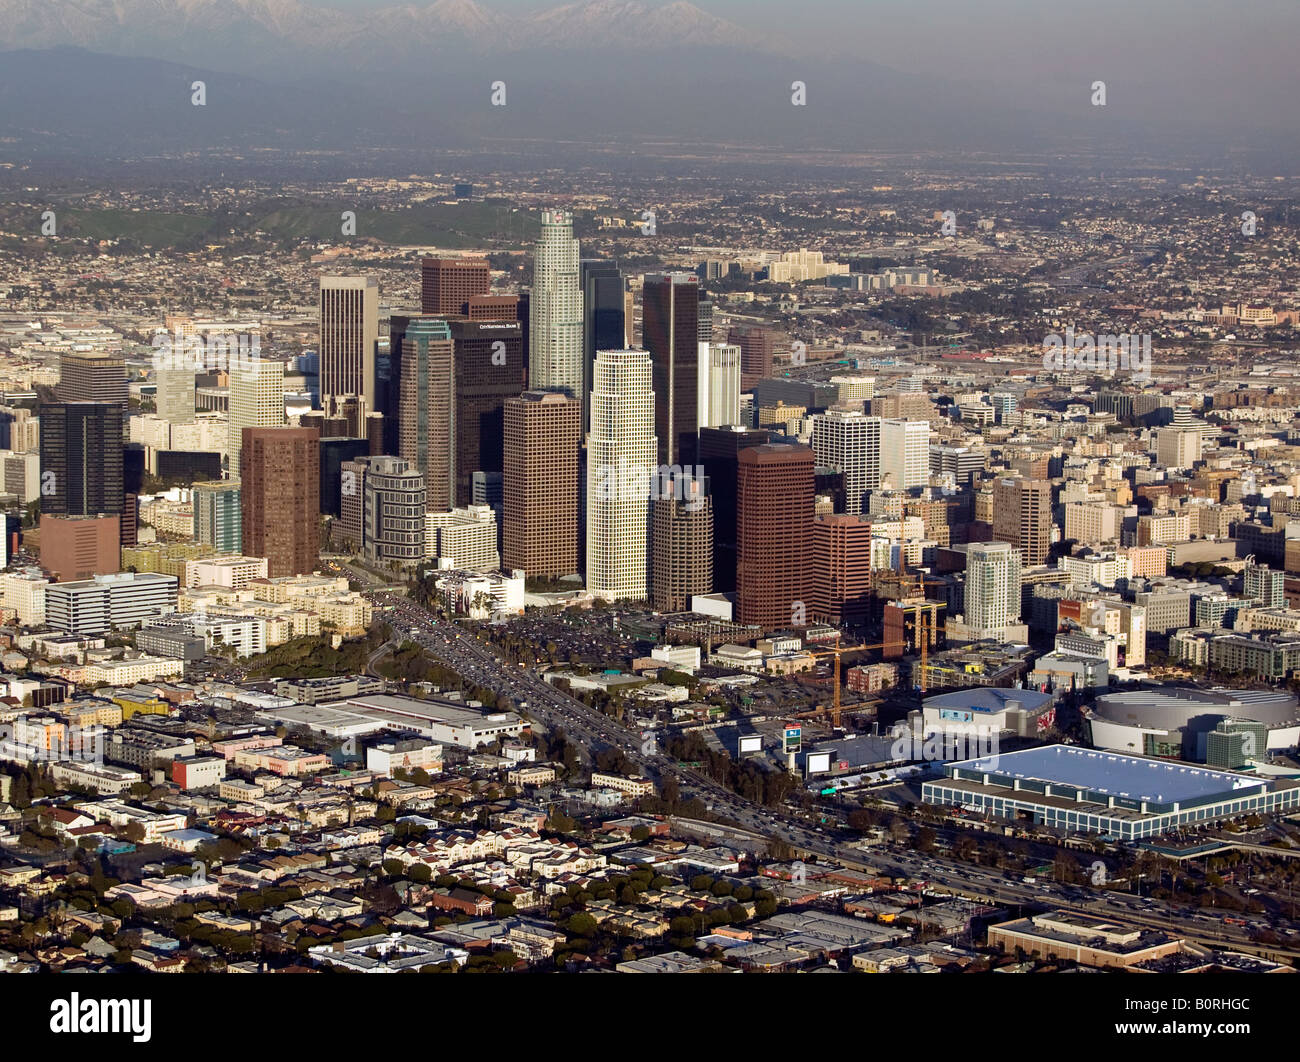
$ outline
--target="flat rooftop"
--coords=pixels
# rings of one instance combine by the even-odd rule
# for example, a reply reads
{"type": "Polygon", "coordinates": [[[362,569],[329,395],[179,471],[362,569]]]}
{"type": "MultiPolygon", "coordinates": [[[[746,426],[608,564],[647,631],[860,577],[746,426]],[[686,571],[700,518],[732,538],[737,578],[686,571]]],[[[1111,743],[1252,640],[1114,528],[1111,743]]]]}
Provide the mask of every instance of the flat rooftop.
{"type": "Polygon", "coordinates": [[[1179,763],[1064,745],[1052,745],[956,762],[949,768],[983,772],[1004,777],[1070,785],[1106,795],[1163,804],[1208,798],[1244,791],[1256,791],[1265,787],[1265,782],[1258,778],[1179,763]]]}

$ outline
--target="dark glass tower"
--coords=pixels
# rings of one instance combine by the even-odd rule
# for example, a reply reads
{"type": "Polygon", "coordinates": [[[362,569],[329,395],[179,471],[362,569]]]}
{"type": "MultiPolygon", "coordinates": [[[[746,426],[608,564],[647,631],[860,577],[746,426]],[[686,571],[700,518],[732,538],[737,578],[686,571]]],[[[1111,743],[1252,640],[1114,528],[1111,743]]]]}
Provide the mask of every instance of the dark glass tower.
{"type": "Polygon", "coordinates": [[[582,428],[584,435],[590,429],[590,395],[596,350],[605,349],[623,349],[625,345],[624,294],[624,279],[616,263],[594,259],[580,261],[583,296],[584,345],[584,370],[582,392],[582,428]]]}
{"type": "Polygon", "coordinates": [[[124,506],[123,425],[121,408],[117,403],[63,402],[44,405],[41,409],[40,453],[41,457],[41,510],[44,515],[65,516],[122,515],[124,506]]]}

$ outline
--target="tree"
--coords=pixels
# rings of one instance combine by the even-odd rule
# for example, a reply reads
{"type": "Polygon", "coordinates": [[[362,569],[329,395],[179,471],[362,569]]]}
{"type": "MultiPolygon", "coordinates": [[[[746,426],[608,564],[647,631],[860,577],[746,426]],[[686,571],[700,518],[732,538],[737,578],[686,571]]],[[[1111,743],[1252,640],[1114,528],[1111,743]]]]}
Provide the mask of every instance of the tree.
{"type": "Polygon", "coordinates": [[[571,916],[565,925],[566,930],[572,935],[586,937],[590,937],[596,930],[597,924],[593,916],[579,912],[571,916]]]}

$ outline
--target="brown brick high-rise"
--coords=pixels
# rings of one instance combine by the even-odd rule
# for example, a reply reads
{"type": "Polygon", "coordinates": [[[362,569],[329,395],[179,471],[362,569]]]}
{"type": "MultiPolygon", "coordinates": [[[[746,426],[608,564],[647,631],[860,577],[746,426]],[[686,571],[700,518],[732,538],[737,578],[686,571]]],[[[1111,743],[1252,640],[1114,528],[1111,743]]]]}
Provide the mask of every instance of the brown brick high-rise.
{"type": "Polygon", "coordinates": [[[1046,564],[1050,550],[1052,527],[1052,486],[1050,481],[1009,477],[999,479],[994,483],[992,500],[994,540],[1008,543],[1020,550],[1023,562],[1027,566],[1046,564]]]}
{"type": "Polygon", "coordinates": [[[466,312],[466,305],[472,297],[489,295],[490,286],[489,264],[485,258],[425,258],[422,263],[421,313],[428,315],[461,314],[466,312]]]}
{"type": "Polygon", "coordinates": [[[811,618],[835,624],[863,625],[868,617],[872,586],[871,553],[871,522],[859,515],[832,515],[817,518],[814,522],[812,536],[812,584],[809,589],[810,600],[809,613],[811,618]]]}
{"type": "Polygon", "coordinates": [[[737,456],[738,472],[737,499],[737,621],[770,629],[787,627],[807,612],[811,580],[810,551],[813,520],[814,455],[810,447],[778,444],[767,444],[741,450],[737,456]]]}
{"type": "Polygon", "coordinates": [[[241,452],[242,545],[245,555],[268,558],[268,575],[273,578],[313,572],[319,555],[320,433],[314,428],[243,428],[241,452]]]}
{"type": "Polygon", "coordinates": [[[533,391],[504,399],[503,499],[502,504],[502,559],[505,570],[520,568],[530,575],[561,576],[578,572],[580,474],[579,469],[581,401],[559,392],[533,391]]]}

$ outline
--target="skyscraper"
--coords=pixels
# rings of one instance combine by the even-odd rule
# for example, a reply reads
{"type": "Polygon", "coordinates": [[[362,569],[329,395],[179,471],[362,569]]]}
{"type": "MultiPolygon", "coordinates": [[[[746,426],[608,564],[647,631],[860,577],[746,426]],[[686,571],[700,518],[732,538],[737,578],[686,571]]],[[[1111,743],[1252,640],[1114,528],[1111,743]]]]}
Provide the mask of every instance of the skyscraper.
{"type": "Polygon", "coordinates": [[[737,621],[773,629],[806,622],[812,579],[808,560],[813,520],[814,455],[809,447],[780,444],[767,444],[742,450],[738,456],[737,621]]]}
{"type": "Polygon", "coordinates": [[[777,335],[775,331],[757,326],[732,327],[727,338],[727,344],[738,345],[741,349],[741,387],[743,391],[750,391],[758,380],[771,376],[777,335]]]}
{"type": "Polygon", "coordinates": [[[454,432],[455,504],[462,507],[472,502],[474,472],[500,473],[503,468],[503,420],[505,400],[522,392],[524,384],[522,327],[515,321],[470,320],[459,317],[449,319],[454,361],[454,432]]]}
{"type": "Polygon", "coordinates": [[[353,395],[363,398],[367,412],[377,409],[379,400],[376,382],[376,342],[379,330],[378,283],[374,277],[320,277],[319,306],[320,390],[323,404],[330,398],[353,395]]]}
{"type": "Polygon", "coordinates": [[[692,596],[712,592],[713,535],[712,501],[705,492],[705,484],[689,476],[683,475],[664,484],[664,489],[651,502],[651,566],[652,600],[655,610],[662,612],[690,611],[692,596]]]}
{"type": "Polygon", "coordinates": [[[195,374],[190,367],[159,367],[153,372],[156,389],[155,402],[157,414],[163,419],[174,425],[192,424],[195,419],[195,374]]]}
{"type": "Polygon", "coordinates": [[[267,558],[270,578],[311,573],[319,555],[319,432],[310,428],[247,428],[243,429],[241,451],[242,550],[248,555],[267,558]]]}
{"type": "Polygon", "coordinates": [[[699,390],[698,423],[700,428],[738,424],[740,419],[740,349],[734,345],[708,343],[701,341],[699,345],[699,390]]]}
{"type": "MultiPolygon", "coordinates": [[[[360,457],[371,455],[372,450],[368,440],[350,437],[323,437],[320,442],[320,508],[322,515],[341,517],[344,484],[343,469],[344,462],[353,461],[360,457]]],[[[350,487],[355,484],[355,477],[346,481],[350,487]]]]}
{"type": "Polygon", "coordinates": [[[710,427],[702,428],[700,434],[699,461],[705,472],[708,495],[712,502],[714,526],[713,535],[714,548],[713,579],[715,592],[730,593],[736,589],[736,556],[738,455],[743,449],[768,443],[768,431],[731,425],[716,428],[710,427]]]}
{"type": "Polygon", "coordinates": [[[880,487],[882,455],[881,420],[856,411],[832,410],[813,416],[812,446],[818,465],[833,468],[844,475],[845,511],[850,514],[860,514],[866,510],[866,494],[880,487]]]}
{"type": "Polygon", "coordinates": [[[617,263],[596,259],[583,259],[580,263],[583,298],[583,359],[582,420],[584,435],[590,425],[590,392],[596,351],[604,349],[625,349],[630,345],[625,334],[624,307],[625,284],[617,263]]]}
{"type": "Polygon", "coordinates": [[[428,511],[445,511],[455,506],[457,472],[453,442],[458,430],[454,392],[453,342],[449,323],[442,318],[430,316],[394,316],[391,323],[393,356],[400,357],[400,415],[399,454],[424,476],[428,511]]]}
{"type": "Polygon", "coordinates": [[[124,486],[122,416],[118,404],[107,402],[62,402],[42,406],[40,417],[41,512],[51,516],[96,516],[100,514],[122,516],[124,509],[124,486]]]}
{"type": "Polygon", "coordinates": [[[364,481],[363,506],[363,555],[371,564],[384,567],[391,565],[408,568],[418,564],[425,554],[425,518],[426,506],[423,476],[404,459],[388,456],[377,456],[370,459],[364,481]]]}
{"type": "Polygon", "coordinates": [[[832,515],[815,518],[812,527],[812,577],[810,585],[809,613],[813,618],[834,624],[862,625],[867,621],[872,589],[871,544],[871,522],[862,516],[832,515]]]}
{"type": "Polygon", "coordinates": [[[284,363],[257,358],[243,363],[231,373],[229,389],[229,470],[232,478],[239,478],[241,463],[242,432],[245,427],[274,428],[284,426],[286,421],[284,391],[284,363]]]}
{"type": "Polygon", "coordinates": [[[532,389],[562,391],[580,399],[583,388],[583,313],[578,241],[572,236],[572,216],[567,211],[543,211],[540,234],[535,246],[533,283],[528,308],[530,328],[529,357],[529,384],[532,389]]]}
{"type": "Polygon", "coordinates": [[[1005,542],[972,543],[967,550],[967,560],[964,605],[965,624],[979,632],[999,632],[1010,623],[1018,622],[1021,614],[1021,558],[1019,553],[1005,542]]]}
{"type": "Polygon", "coordinates": [[[429,315],[466,314],[468,301],[476,296],[487,296],[490,291],[490,273],[488,261],[483,257],[463,258],[423,258],[421,273],[421,314],[429,315]]]}
{"type": "Polygon", "coordinates": [[[922,420],[887,418],[880,421],[880,473],[882,478],[888,475],[892,488],[901,490],[927,485],[929,477],[929,422],[922,420]]]}
{"type": "Polygon", "coordinates": [[[1024,564],[1031,566],[1044,564],[1049,556],[1052,531],[1052,486],[1050,481],[1009,477],[996,480],[993,489],[993,536],[995,540],[1008,543],[1019,550],[1024,564]]]}
{"type": "Polygon", "coordinates": [[[124,359],[121,355],[95,352],[64,352],[60,358],[60,379],[56,391],[60,402],[91,402],[115,404],[121,413],[127,409],[129,396],[124,359]]]}
{"type": "Polygon", "coordinates": [[[192,489],[194,536],[201,545],[211,546],[220,553],[242,553],[242,521],[241,486],[238,480],[195,483],[192,489]]]}
{"type": "Polygon", "coordinates": [[[581,401],[557,392],[528,391],[505,400],[503,472],[501,482],[502,563],[505,570],[521,569],[530,575],[555,577],[578,572],[578,532],[580,423],[581,401]]]}
{"type": "Polygon", "coordinates": [[[598,351],[594,369],[591,405],[591,430],[588,436],[586,503],[587,518],[586,553],[588,591],[606,600],[643,599],[647,597],[650,477],[656,467],[655,404],[651,358],[645,351],[632,350],[598,351]]]}
{"type": "Polygon", "coordinates": [[[699,293],[698,278],[692,273],[658,273],[646,275],[643,288],[643,346],[650,353],[653,365],[655,402],[655,429],[658,440],[658,460],[661,465],[683,465],[695,462],[699,425],[699,332],[698,315],[699,293]]]}

